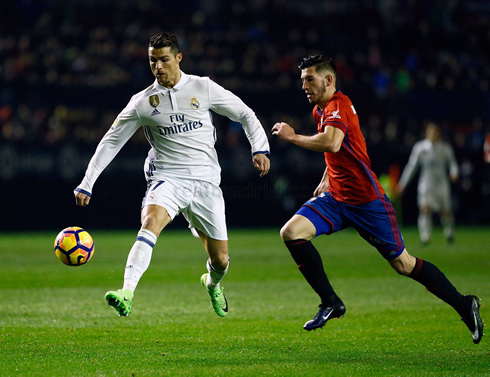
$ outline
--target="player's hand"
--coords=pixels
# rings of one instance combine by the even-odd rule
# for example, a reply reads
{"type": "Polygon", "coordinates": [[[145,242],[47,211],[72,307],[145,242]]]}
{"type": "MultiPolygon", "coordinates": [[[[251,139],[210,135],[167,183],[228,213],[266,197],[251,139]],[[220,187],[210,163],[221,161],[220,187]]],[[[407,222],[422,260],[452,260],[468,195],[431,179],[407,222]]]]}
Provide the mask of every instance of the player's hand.
{"type": "Polygon", "coordinates": [[[458,180],[458,175],[450,175],[450,179],[451,183],[456,183],[458,180]]]}
{"type": "Polygon", "coordinates": [[[280,136],[279,137],[279,138],[286,141],[290,141],[294,137],[295,133],[294,129],[288,124],[284,122],[278,122],[273,126],[272,131],[272,135],[280,136]]]}
{"type": "Polygon", "coordinates": [[[253,162],[254,166],[257,170],[261,172],[260,177],[264,176],[269,172],[270,168],[270,160],[266,155],[262,153],[258,153],[253,156],[253,162]]]}
{"type": "Polygon", "coordinates": [[[329,187],[329,183],[327,179],[327,181],[323,181],[323,179],[315,190],[314,193],[314,198],[322,193],[327,191],[329,187]]]}
{"type": "Polygon", "coordinates": [[[88,205],[90,200],[90,196],[78,191],[74,191],[74,193],[76,201],[76,205],[81,206],[86,206],[88,205]]]}

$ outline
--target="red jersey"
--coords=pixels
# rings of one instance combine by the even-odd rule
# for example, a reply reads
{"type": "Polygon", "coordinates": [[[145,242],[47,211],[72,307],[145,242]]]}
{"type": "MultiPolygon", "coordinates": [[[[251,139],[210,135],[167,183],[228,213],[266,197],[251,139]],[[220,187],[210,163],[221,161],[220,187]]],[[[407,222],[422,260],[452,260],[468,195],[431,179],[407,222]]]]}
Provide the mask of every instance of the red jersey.
{"type": "Polygon", "coordinates": [[[345,134],[340,150],[336,153],[325,153],[325,158],[330,186],[328,190],[337,201],[355,205],[361,205],[382,197],[385,193],[376,176],[371,169],[371,162],[367,153],[366,143],[360,128],[359,119],[350,99],[338,90],[327,103],[323,113],[317,104],[313,110],[313,116],[317,124],[319,133],[323,133],[326,126],[331,126],[339,129],[345,134]]]}

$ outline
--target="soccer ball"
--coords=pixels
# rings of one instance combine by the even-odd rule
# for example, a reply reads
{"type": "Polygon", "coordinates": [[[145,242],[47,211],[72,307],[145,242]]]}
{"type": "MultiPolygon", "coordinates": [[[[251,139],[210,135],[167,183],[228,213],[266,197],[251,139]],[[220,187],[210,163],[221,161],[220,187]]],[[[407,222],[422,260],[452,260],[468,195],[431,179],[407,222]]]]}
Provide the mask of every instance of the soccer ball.
{"type": "Polygon", "coordinates": [[[94,252],[94,243],[92,238],[87,231],[79,227],[69,227],[62,230],[55,239],[54,246],[54,250],[57,257],[60,261],[69,266],[79,266],[88,262],[91,258],[94,252]]]}

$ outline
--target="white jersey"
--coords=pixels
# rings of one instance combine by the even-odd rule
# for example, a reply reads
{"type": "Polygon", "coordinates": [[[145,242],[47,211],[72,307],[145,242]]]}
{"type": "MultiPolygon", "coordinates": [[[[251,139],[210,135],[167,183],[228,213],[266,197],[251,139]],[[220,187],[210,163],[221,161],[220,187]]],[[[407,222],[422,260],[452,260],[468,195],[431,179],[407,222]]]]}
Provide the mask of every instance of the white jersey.
{"type": "Polygon", "coordinates": [[[238,97],[206,77],[199,77],[181,72],[181,79],[172,89],[168,89],[155,82],[149,87],[133,96],[128,104],[118,116],[99,144],[96,151],[89,164],[82,182],[76,190],[90,194],[97,178],[136,131],[142,126],[151,147],[145,162],[145,173],[148,180],[171,178],[178,178],[200,180],[219,185],[221,170],[215,149],[216,131],[212,121],[212,111],[227,117],[232,120],[241,123],[252,148],[252,154],[269,153],[269,144],[264,130],[254,112],[238,97]]]}
{"type": "Polygon", "coordinates": [[[403,190],[413,177],[420,167],[420,177],[418,183],[418,188],[419,194],[432,191],[437,192],[443,190],[449,192],[450,184],[448,174],[457,177],[459,171],[452,147],[447,143],[440,140],[434,143],[427,139],[416,142],[413,148],[408,163],[403,172],[399,182],[399,187],[403,190]]]}

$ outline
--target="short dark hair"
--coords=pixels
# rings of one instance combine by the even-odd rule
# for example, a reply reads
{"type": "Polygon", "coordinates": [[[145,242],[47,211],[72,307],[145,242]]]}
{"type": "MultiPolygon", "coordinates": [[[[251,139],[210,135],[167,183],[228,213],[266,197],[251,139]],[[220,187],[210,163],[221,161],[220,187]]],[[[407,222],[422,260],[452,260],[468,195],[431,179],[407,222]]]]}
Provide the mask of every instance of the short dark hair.
{"type": "Polygon", "coordinates": [[[316,72],[325,71],[327,70],[333,72],[335,76],[337,75],[336,68],[335,64],[332,58],[320,54],[318,55],[308,56],[307,58],[303,58],[302,62],[299,64],[298,68],[302,70],[316,65],[315,70],[316,72]]]}
{"type": "Polygon", "coordinates": [[[149,43],[149,47],[158,48],[170,47],[170,49],[174,56],[180,53],[180,46],[176,36],[171,33],[167,32],[162,32],[156,34],[151,37],[149,43]]]}

